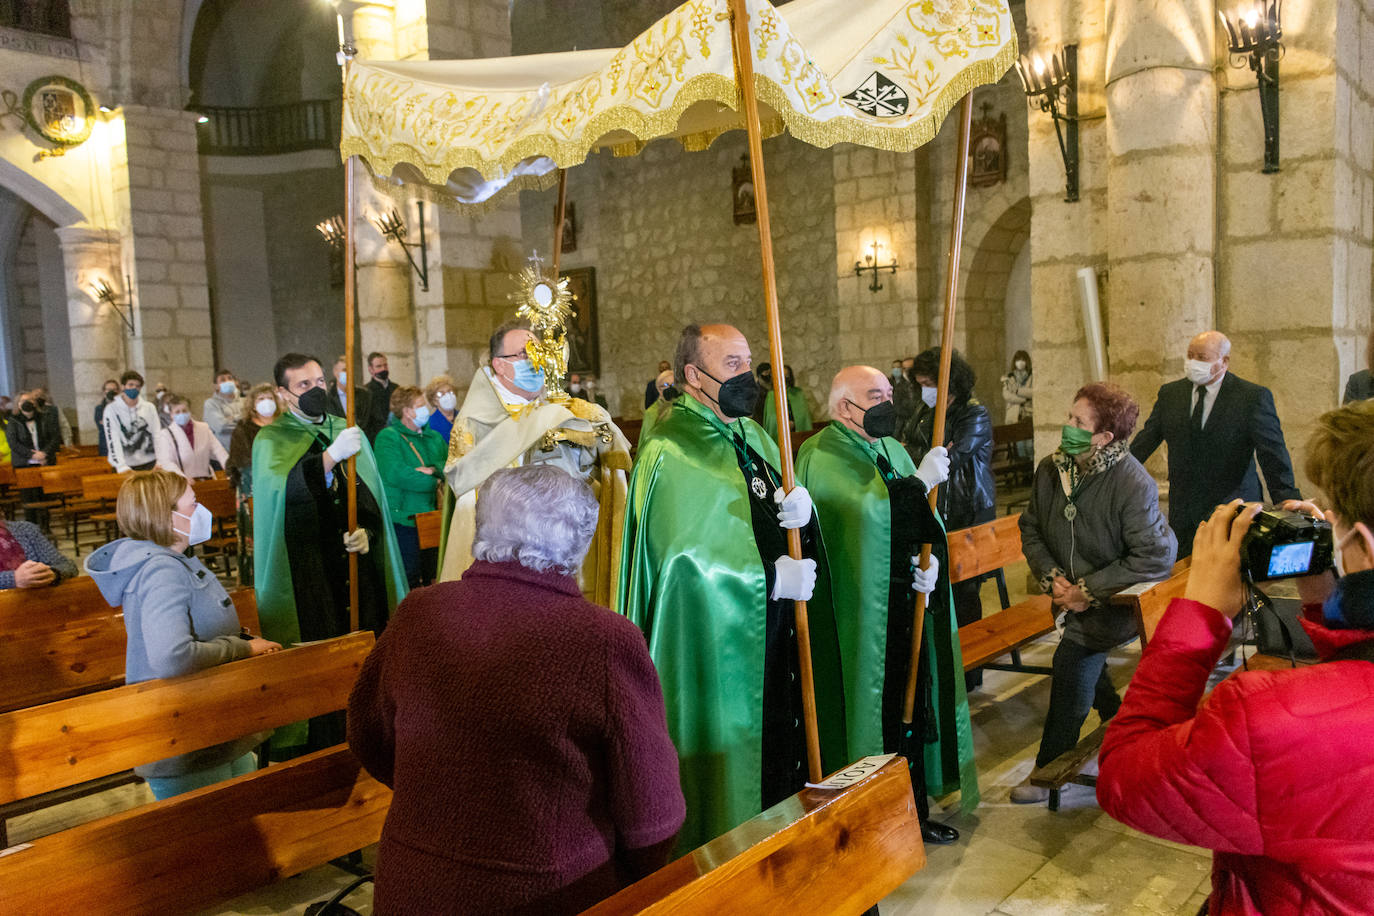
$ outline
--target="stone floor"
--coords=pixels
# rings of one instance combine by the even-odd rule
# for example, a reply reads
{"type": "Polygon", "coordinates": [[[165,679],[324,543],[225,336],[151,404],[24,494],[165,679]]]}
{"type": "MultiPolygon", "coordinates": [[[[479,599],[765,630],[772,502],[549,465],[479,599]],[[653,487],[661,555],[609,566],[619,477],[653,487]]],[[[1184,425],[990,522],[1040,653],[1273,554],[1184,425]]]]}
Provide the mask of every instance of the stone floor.
{"type": "MultiPolygon", "coordinates": [[[[950,847],[928,847],[928,864],[880,905],[884,916],[911,914],[1033,916],[1136,913],[1194,916],[1209,889],[1209,856],[1202,851],[1147,837],[1115,822],[1097,807],[1091,788],[1067,787],[1060,811],[1051,814],[1045,806],[1012,806],[1007,793],[1031,770],[1050,684],[1044,677],[987,671],[983,687],[971,696],[973,729],[983,800],[977,811],[940,817],[961,830],[961,841],[950,847]]],[[[301,914],[311,902],[324,900],[350,883],[353,875],[327,865],[242,897],[202,914],[301,914]]],[[[123,788],[11,821],[11,842],[17,843],[152,800],[145,786],[123,788]]],[[[1131,646],[1117,653],[1110,664],[1114,681],[1124,685],[1138,660],[1138,650],[1131,646]]],[[[1028,663],[1047,664],[1055,646],[1053,635],[1023,652],[1028,663]]],[[[370,885],[351,893],[346,902],[363,914],[370,914],[370,885]]],[[[1008,570],[1013,600],[1025,590],[1025,567],[1008,570]]],[[[983,594],[989,613],[996,607],[996,589],[989,584],[983,594]]],[[[1095,713],[1084,726],[1086,732],[1097,726],[1095,713]]]]}

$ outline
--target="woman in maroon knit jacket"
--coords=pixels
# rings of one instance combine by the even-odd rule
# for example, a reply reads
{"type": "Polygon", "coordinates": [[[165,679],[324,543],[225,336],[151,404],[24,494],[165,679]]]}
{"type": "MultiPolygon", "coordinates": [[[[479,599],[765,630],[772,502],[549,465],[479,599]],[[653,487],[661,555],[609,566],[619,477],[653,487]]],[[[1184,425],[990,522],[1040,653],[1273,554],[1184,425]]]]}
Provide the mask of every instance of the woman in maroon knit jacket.
{"type": "Polygon", "coordinates": [[[366,661],[349,701],[347,739],[368,772],[395,790],[377,854],[375,905],[378,914],[485,912],[577,913],[665,863],[685,814],[675,751],[667,730],[661,689],[642,634],[629,620],[582,599],[575,577],[596,526],[598,504],[586,485],[553,466],[499,470],[478,490],[474,563],[459,580],[411,592],[366,661]]]}

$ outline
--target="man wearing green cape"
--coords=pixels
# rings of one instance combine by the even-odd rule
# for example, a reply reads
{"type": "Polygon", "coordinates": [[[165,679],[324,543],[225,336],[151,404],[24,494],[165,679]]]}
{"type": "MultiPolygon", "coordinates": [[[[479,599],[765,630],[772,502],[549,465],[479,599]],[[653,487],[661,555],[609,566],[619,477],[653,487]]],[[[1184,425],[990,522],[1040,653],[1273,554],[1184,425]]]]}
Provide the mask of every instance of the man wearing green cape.
{"type": "MultiPolygon", "coordinates": [[[[684,391],[642,445],[628,491],[617,607],[645,632],[664,692],[668,725],[680,758],[680,776],[688,810],[678,849],[693,849],[802,789],[807,776],[793,601],[809,599],[815,587],[819,536],[804,487],[781,494],[776,445],[749,416],[758,398],[747,341],[737,329],[725,325],[687,326],[677,347],[675,375],[684,391]],[[796,561],[787,556],[787,528],[801,528],[805,559],[796,561]]],[[[809,617],[822,754],[828,771],[846,764],[838,647],[828,607],[809,617]]]]}
{"type": "Polygon", "coordinates": [[[972,810],[979,798],[957,627],[953,619],[948,577],[937,573],[946,566],[947,546],[943,527],[926,500],[928,489],[948,477],[948,461],[943,448],[932,449],[917,470],[902,445],[892,438],[896,415],[889,378],[874,368],[854,365],[836,375],[828,401],[832,423],[802,444],[798,457],[797,478],[813,494],[829,567],[829,594],[818,591],[813,607],[833,601],[843,663],[848,746],[851,757],[899,752],[909,759],[923,836],[927,842],[951,843],[959,836],[953,828],[929,820],[927,792],[937,796],[960,790],[963,810],[972,810]],[[917,591],[928,595],[917,696],[912,724],[902,723],[917,591]],[[932,543],[931,568],[922,571],[914,563],[923,543],[932,543]]]}
{"type": "MultiPolygon", "coordinates": [[[[790,366],[784,366],[785,386],[790,418],[792,423],[792,430],[798,432],[806,432],[813,429],[812,416],[803,390],[795,384],[795,379],[790,366]]],[[[761,367],[760,376],[765,386],[767,386],[761,413],[761,423],[767,434],[776,441],[780,441],[777,434],[777,417],[770,377],[765,364],[761,367]]]]}
{"type": "MultiPolygon", "coordinates": [[[[329,414],[324,372],[316,358],[294,353],[283,356],[274,368],[278,396],[289,408],[256,435],[253,446],[254,520],[254,574],[262,635],[285,646],[343,635],[349,630],[348,552],[359,554],[359,625],[379,632],[408,589],[373,451],[360,430],[329,414]],[[346,504],[346,460],[355,456],[358,479],[358,529],[348,532],[346,504]]],[[[342,715],[320,717],[310,722],[308,744],[311,750],[343,741],[342,715]]],[[[274,752],[307,746],[305,722],[278,729],[272,740],[274,752]]]]}

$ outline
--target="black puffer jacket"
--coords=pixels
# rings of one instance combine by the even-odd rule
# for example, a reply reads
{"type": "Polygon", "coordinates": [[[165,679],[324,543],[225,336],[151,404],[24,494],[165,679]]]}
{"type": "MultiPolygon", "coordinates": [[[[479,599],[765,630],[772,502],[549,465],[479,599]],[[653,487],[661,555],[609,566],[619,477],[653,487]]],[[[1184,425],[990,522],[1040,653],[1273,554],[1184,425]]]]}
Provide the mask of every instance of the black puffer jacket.
{"type": "MultiPolygon", "coordinates": [[[[945,443],[949,446],[950,476],[948,483],[940,487],[938,507],[947,529],[953,530],[971,525],[977,513],[993,506],[995,499],[995,484],[991,466],[993,442],[991,417],[987,409],[977,398],[970,397],[960,402],[951,404],[946,418],[945,443]]],[[[902,440],[913,460],[918,464],[931,447],[935,410],[919,401],[916,411],[902,433],[902,440]]]]}

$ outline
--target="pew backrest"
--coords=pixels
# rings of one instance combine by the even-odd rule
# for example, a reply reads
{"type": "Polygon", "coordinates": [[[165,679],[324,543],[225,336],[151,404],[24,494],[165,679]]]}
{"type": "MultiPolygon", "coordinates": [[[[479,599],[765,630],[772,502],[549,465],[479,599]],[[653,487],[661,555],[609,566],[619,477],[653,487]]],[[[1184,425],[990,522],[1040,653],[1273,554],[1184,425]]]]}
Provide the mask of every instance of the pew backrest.
{"type": "Polygon", "coordinates": [[[1125,589],[1113,596],[1108,602],[1115,606],[1129,608],[1135,617],[1142,650],[1153,637],[1158,625],[1173,599],[1185,595],[1192,558],[1184,558],[1175,564],[1168,579],[1159,582],[1143,583],[1125,589]]]}
{"type": "Polygon", "coordinates": [[[986,523],[950,532],[948,536],[950,582],[957,583],[993,572],[1022,558],[1019,524],[1020,514],[1014,514],[998,518],[986,523]]]}
{"type": "Polygon", "coordinates": [[[177,678],[149,681],[0,714],[0,803],[52,791],[151,762],[341,709],[375,637],[365,631],[262,656],[241,660],[177,678]]]}
{"type": "Polygon", "coordinates": [[[420,549],[431,549],[439,546],[441,536],[442,514],[441,509],[415,514],[417,534],[420,549]]]}

